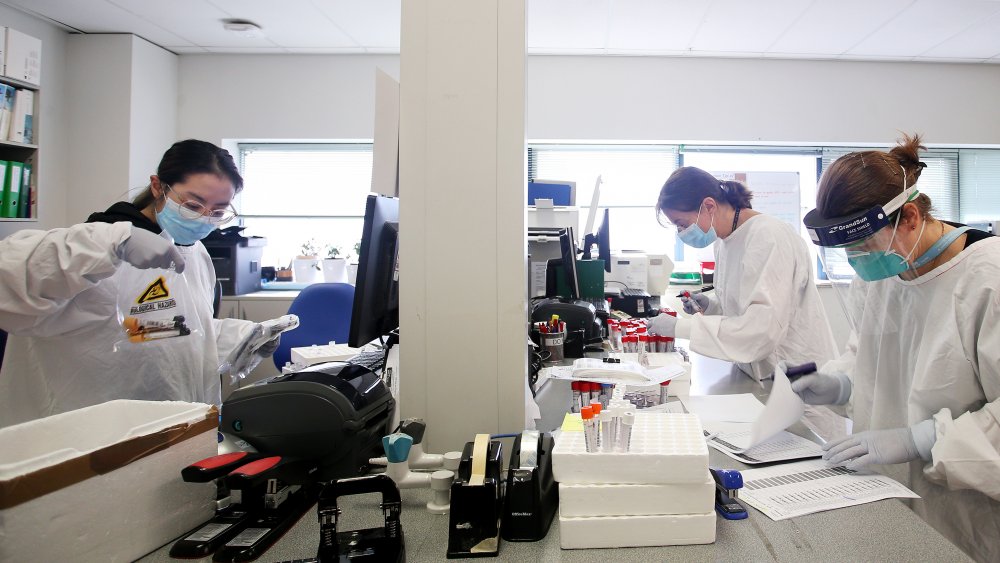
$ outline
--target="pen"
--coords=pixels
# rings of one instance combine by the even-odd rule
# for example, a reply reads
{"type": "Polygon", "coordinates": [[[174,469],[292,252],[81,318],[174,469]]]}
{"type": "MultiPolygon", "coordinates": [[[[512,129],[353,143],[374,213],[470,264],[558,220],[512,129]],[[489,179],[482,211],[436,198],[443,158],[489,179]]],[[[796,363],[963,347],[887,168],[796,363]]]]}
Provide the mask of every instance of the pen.
{"type": "Polygon", "coordinates": [[[683,298],[681,297],[690,298],[691,295],[703,293],[714,290],[714,285],[707,285],[698,290],[692,292],[687,290],[683,291],[676,296],[679,298],[683,298]]]}
{"type": "Polygon", "coordinates": [[[802,376],[816,372],[817,366],[815,362],[810,362],[797,366],[788,366],[786,370],[786,376],[790,382],[802,376]]]}

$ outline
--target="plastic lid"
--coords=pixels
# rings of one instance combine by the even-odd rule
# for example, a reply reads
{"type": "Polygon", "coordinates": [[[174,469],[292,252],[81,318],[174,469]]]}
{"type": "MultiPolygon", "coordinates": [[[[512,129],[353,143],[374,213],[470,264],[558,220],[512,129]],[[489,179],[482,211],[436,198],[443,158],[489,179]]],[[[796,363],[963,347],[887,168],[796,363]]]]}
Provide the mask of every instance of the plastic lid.
{"type": "Polygon", "coordinates": [[[594,414],[592,408],[589,406],[582,407],[580,412],[582,419],[587,420],[593,418],[594,414]]]}
{"type": "Polygon", "coordinates": [[[636,416],[634,412],[626,412],[623,417],[623,423],[630,425],[634,424],[635,419],[635,415],[636,416]]]}
{"type": "Polygon", "coordinates": [[[664,387],[668,386],[670,384],[670,380],[666,380],[668,381],[661,382],[660,385],[664,387]]]}
{"type": "Polygon", "coordinates": [[[638,338],[640,342],[648,342],[650,339],[649,335],[645,334],[640,334],[638,338]]]}
{"type": "Polygon", "coordinates": [[[600,414],[600,413],[602,409],[602,405],[598,400],[597,402],[596,400],[591,402],[590,406],[592,410],[595,415],[600,414]]]}

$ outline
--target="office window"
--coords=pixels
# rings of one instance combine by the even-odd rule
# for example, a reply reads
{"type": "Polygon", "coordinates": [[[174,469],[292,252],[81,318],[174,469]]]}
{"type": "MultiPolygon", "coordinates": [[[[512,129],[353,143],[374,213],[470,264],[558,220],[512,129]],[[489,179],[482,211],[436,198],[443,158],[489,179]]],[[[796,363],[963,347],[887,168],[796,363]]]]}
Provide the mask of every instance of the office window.
{"type": "Polygon", "coordinates": [[[673,256],[674,231],[660,226],[656,221],[655,206],[659,191],[666,179],[678,166],[678,152],[676,146],[656,145],[599,145],[533,144],[529,146],[529,179],[575,181],[577,190],[576,203],[580,210],[580,229],[581,234],[588,214],[596,178],[601,175],[600,207],[609,209],[611,247],[615,250],[641,250],[673,256]]]}
{"type": "Polygon", "coordinates": [[[959,149],[959,197],[962,223],[1000,220],[1000,149],[959,149]]]}
{"type": "Polygon", "coordinates": [[[322,248],[328,245],[341,247],[341,257],[355,254],[354,245],[360,241],[366,198],[371,188],[372,162],[372,144],[326,144],[240,143],[239,148],[239,165],[246,184],[236,203],[246,235],[266,236],[268,240],[263,259],[265,265],[287,266],[294,257],[300,254],[302,243],[314,238],[322,248]]]}

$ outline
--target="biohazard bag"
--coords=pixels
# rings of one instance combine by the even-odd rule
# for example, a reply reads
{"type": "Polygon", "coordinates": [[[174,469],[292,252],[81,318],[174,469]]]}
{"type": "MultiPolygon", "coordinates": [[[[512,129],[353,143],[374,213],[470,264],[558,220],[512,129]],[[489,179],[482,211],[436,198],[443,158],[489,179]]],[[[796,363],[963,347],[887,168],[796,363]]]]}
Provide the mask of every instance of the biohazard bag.
{"type": "Polygon", "coordinates": [[[122,336],[113,347],[117,351],[125,347],[144,346],[159,342],[165,343],[176,338],[203,338],[205,333],[203,323],[198,312],[196,297],[183,273],[179,274],[173,269],[138,269],[123,261],[115,275],[117,283],[117,315],[122,328],[122,336]]]}

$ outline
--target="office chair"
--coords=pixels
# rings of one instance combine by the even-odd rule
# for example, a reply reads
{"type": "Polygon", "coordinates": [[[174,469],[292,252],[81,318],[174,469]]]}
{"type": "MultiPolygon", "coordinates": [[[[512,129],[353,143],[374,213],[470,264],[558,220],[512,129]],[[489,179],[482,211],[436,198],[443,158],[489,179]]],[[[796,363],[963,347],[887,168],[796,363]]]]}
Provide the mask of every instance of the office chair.
{"type": "Polygon", "coordinates": [[[300,326],[296,329],[282,334],[279,346],[273,356],[275,366],[280,370],[290,359],[290,348],[323,344],[331,342],[346,343],[349,335],[354,295],[354,286],[342,283],[316,283],[308,286],[294,299],[287,312],[299,316],[300,326]]]}

